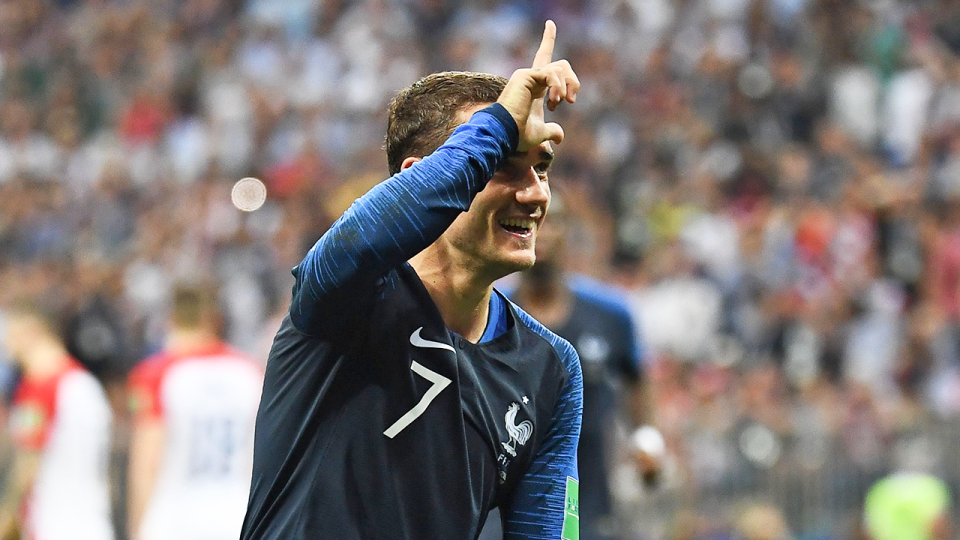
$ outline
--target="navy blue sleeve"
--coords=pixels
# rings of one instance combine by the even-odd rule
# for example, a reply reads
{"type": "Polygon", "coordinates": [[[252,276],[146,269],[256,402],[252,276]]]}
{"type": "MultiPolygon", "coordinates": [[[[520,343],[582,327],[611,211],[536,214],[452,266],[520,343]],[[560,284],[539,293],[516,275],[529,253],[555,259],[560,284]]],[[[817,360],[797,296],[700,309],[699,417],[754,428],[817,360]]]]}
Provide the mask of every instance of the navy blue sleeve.
{"type": "Polygon", "coordinates": [[[630,382],[639,382],[642,378],[643,354],[638,332],[632,316],[627,310],[625,306],[621,306],[616,312],[619,330],[618,334],[622,340],[623,353],[610,360],[615,364],[610,367],[626,380],[630,382]]]}
{"type": "Polygon", "coordinates": [[[335,332],[372,299],[379,278],[435,242],[461,212],[467,211],[475,195],[480,192],[502,162],[515,151],[519,138],[518,126],[508,112],[497,103],[474,114],[468,122],[459,126],[441,147],[417,163],[376,186],[353,204],[317,242],[293,272],[296,279],[290,311],[291,320],[300,332],[313,335],[327,331],[335,332]]]}
{"type": "Polygon", "coordinates": [[[641,338],[641,333],[632,315],[627,314],[627,318],[626,323],[630,347],[627,360],[622,367],[623,374],[635,382],[643,380],[645,375],[644,368],[647,362],[647,351],[641,338]]]}
{"type": "Polygon", "coordinates": [[[583,404],[583,382],[579,357],[570,344],[541,325],[521,310],[517,309],[518,314],[524,322],[551,342],[560,357],[568,376],[561,389],[548,430],[531,464],[501,509],[504,535],[504,540],[579,540],[579,479],[577,463],[577,451],[580,433],[583,404]]]}

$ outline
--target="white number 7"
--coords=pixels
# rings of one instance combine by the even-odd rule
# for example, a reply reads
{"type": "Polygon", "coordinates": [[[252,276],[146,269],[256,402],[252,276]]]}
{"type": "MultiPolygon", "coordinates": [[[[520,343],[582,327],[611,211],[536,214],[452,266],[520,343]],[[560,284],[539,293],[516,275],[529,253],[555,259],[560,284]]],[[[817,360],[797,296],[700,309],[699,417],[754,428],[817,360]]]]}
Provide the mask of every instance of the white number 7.
{"type": "Polygon", "coordinates": [[[433,383],[418,403],[386,430],[384,431],[384,435],[392,439],[425,412],[432,401],[451,383],[451,379],[443,376],[423,366],[416,361],[412,361],[411,370],[433,383]]]}

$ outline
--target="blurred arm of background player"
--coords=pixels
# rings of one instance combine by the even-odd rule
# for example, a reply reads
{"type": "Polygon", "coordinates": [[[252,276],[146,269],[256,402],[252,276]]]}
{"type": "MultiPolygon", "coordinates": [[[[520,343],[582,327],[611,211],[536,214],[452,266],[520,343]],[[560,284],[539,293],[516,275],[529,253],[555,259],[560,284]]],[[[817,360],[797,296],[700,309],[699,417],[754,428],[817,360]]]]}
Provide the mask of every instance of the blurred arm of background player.
{"type": "Polygon", "coordinates": [[[642,376],[628,383],[626,390],[632,417],[631,434],[633,456],[645,485],[650,486],[656,485],[660,478],[664,463],[665,446],[661,434],[653,427],[649,393],[646,386],[645,378],[642,376]]]}
{"type": "MultiPolygon", "coordinates": [[[[654,486],[659,482],[664,465],[665,445],[662,435],[654,426],[650,394],[648,390],[647,380],[642,371],[642,362],[638,358],[638,377],[627,383],[625,390],[631,414],[631,448],[633,456],[645,485],[649,487],[654,486]]],[[[638,346],[637,355],[643,355],[642,350],[638,346]]]]}
{"type": "MultiPolygon", "coordinates": [[[[147,413],[160,405],[152,402],[158,393],[149,388],[160,384],[159,375],[155,370],[134,370],[130,381],[131,405],[134,421],[132,430],[128,479],[129,484],[128,507],[128,536],[134,540],[139,539],[139,531],[155,487],[163,457],[166,440],[166,428],[163,416],[147,413]]],[[[190,295],[182,296],[175,295],[169,331],[164,353],[177,356],[208,349],[219,342],[219,316],[214,301],[198,301],[190,295]]]]}
{"type": "Polygon", "coordinates": [[[19,540],[20,536],[18,518],[22,503],[32,487],[40,464],[42,453],[39,451],[23,449],[16,449],[9,476],[3,488],[3,496],[0,500],[0,540],[19,540]]]}
{"type": "Polygon", "coordinates": [[[131,438],[128,477],[128,534],[130,538],[135,539],[139,538],[139,530],[157,478],[162,457],[165,440],[165,428],[162,420],[150,417],[143,417],[134,420],[131,438]]]}

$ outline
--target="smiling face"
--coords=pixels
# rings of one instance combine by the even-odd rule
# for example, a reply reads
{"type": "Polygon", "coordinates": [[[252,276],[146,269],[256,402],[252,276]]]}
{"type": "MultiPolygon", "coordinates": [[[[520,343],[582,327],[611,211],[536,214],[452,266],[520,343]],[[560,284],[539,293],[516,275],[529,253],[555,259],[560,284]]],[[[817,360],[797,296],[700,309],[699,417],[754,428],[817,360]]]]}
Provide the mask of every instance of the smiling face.
{"type": "Polygon", "coordinates": [[[500,276],[532,267],[536,260],[535,252],[537,235],[545,219],[551,196],[547,173],[554,154],[547,142],[526,152],[513,155],[506,161],[472,202],[469,211],[460,215],[441,237],[442,241],[463,254],[477,266],[482,266],[493,274],[500,276]]]}
{"type": "MultiPolygon", "coordinates": [[[[454,257],[463,265],[494,280],[514,272],[530,268],[536,261],[536,239],[547,212],[551,197],[547,174],[555,153],[548,141],[525,152],[512,154],[500,167],[484,188],[474,199],[468,211],[460,214],[434,245],[454,257]]],[[[472,115],[490,104],[479,104],[468,107],[459,113],[459,123],[467,122],[472,115]]],[[[419,157],[405,158],[401,169],[411,166],[419,157]]]]}

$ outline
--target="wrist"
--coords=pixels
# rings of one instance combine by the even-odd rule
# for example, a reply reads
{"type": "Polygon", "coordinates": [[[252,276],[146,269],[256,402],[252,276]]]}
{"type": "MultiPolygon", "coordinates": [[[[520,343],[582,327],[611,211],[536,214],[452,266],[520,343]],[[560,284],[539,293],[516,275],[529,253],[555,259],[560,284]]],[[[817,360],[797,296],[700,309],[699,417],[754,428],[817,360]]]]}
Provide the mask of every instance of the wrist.
{"type": "Polygon", "coordinates": [[[516,151],[520,142],[520,132],[517,120],[512,113],[509,112],[508,109],[498,102],[479,111],[490,115],[497,119],[498,123],[502,125],[508,137],[511,151],[516,151]]]}

